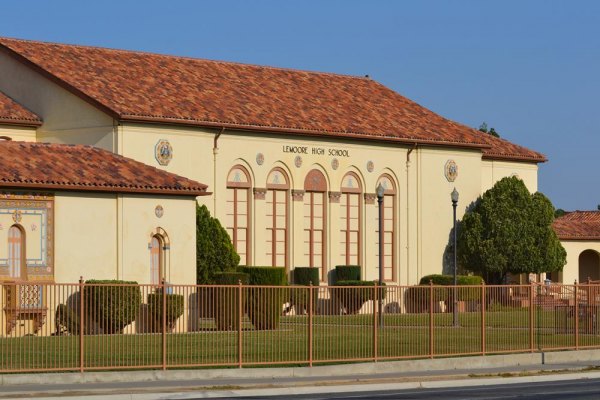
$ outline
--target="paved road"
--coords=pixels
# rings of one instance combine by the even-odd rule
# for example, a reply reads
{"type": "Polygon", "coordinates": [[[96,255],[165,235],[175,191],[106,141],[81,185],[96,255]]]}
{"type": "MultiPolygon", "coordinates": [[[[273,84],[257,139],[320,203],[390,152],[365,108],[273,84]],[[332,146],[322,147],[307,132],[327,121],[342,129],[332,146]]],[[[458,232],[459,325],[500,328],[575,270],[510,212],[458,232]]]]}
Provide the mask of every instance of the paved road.
{"type": "MultiPolygon", "coordinates": [[[[571,381],[549,382],[469,387],[460,388],[460,387],[437,389],[418,389],[391,391],[381,391],[342,393],[338,394],[330,393],[299,395],[285,395],[268,397],[268,399],[281,399],[292,400],[296,399],[327,400],[389,399],[421,399],[444,400],[473,399],[500,400],[511,399],[534,400],[556,400],[567,399],[584,400],[591,399],[596,400],[600,399],[600,379],[579,379],[571,381]]],[[[245,400],[264,399],[267,397],[238,397],[245,400]]]]}

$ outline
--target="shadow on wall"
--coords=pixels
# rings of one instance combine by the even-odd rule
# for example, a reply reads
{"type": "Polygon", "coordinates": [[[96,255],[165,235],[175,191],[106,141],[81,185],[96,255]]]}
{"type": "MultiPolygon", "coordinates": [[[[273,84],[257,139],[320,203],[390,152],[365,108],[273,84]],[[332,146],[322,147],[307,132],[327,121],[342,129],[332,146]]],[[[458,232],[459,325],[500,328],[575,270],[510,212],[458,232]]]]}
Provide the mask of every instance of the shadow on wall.
{"type": "MultiPolygon", "coordinates": [[[[452,227],[449,232],[448,236],[448,240],[442,256],[442,274],[447,275],[453,275],[454,271],[454,228],[452,227]]],[[[472,201],[465,209],[465,214],[469,212],[473,209],[476,204],[476,201],[472,201]]],[[[460,266],[459,262],[457,268],[457,272],[459,275],[465,273],[464,269],[460,266]]],[[[459,231],[460,232],[462,220],[457,220],[457,235],[459,231]]],[[[451,207],[449,212],[452,212],[451,207]]],[[[452,213],[449,217],[452,218],[452,213]]]]}

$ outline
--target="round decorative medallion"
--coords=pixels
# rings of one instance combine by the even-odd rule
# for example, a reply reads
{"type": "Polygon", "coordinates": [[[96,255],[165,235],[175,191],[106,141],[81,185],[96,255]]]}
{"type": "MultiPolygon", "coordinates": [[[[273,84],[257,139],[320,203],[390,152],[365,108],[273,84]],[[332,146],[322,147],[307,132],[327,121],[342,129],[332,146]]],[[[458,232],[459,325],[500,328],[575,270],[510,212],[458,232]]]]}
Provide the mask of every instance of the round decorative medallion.
{"type": "Polygon", "coordinates": [[[173,150],[171,145],[169,141],[164,139],[160,139],[155,146],[155,157],[157,161],[160,165],[165,166],[169,164],[172,159],[173,155],[173,150]]]}
{"type": "Polygon", "coordinates": [[[256,158],[256,163],[260,166],[264,164],[264,154],[262,153],[257,153],[256,158]]]}
{"type": "Polygon", "coordinates": [[[458,173],[458,167],[455,161],[453,160],[448,160],[445,165],[445,167],[444,171],[446,179],[450,182],[454,182],[457,177],[458,173]]]}
{"type": "Polygon", "coordinates": [[[374,164],[373,161],[368,161],[367,164],[367,171],[369,172],[373,172],[374,168],[374,164]]]}
{"type": "Polygon", "coordinates": [[[514,172],[511,174],[511,177],[515,177],[520,179],[520,177],[518,173],[514,172]]]}
{"type": "Polygon", "coordinates": [[[164,212],[164,210],[162,206],[161,205],[157,205],[155,208],[155,213],[156,217],[161,218],[163,216],[164,212]]]}
{"type": "Polygon", "coordinates": [[[36,231],[37,230],[37,226],[34,222],[32,225],[31,223],[31,229],[32,231],[36,231]]]}
{"type": "Polygon", "coordinates": [[[335,158],[331,161],[331,165],[333,169],[333,170],[337,170],[339,166],[339,160],[336,158],[335,158]]]}
{"type": "Polygon", "coordinates": [[[16,223],[20,223],[22,219],[22,215],[20,210],[15,210],[12,216],[13,221],[16,223]]]}
{"type": "Polygon", "coordinates": [[[295,166],[299,168],[301,167],[303,161],[301,155],[300,157],[299,155],[295,157],[294,162],[295,166]]]}

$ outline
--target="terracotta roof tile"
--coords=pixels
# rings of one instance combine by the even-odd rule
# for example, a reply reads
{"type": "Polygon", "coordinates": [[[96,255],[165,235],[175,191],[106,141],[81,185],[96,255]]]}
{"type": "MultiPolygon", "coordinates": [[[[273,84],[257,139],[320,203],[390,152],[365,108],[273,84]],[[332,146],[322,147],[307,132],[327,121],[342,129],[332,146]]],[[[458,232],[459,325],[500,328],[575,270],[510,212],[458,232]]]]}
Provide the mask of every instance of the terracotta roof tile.
{"type": "Polygon", "coordinates": [[[40,118],[32,112],[28,110],[1,92],[0,93],[0,124],[35,126],[39,126],[42,122],[40,118]]]}
{"type": "Polygon", "coordinates": [[[446,119],[368,78],[205,60],[128,51],[0,38],[0,48],[43,73],[117,118],[126,121],[147,121],[222,127],[238,129],[366,138],[405,142],[482,147],[485,157],[515,159],[534,162],[546,161],[543,155],[505,141],[492,140],[474,129],[446,119]]]}
{"type": "Polygon", "coordinates": [[[561,240],[600,240],[600,211],[573,211],[575,212],[570,212],[556,219],[553,224],[553,228],[561,240]]]}
{"type": "Polygon", "coordinates": [[[206,185],[147,165],[137,161],[91,146],[54,144],[10,141],[2,140],[0,144],[0,163],[4,166],[0,170],[0,188],[20,188],[54,190],[65,190],[122,193],[144,193],[193,196],[206,195],[206,185]]]}

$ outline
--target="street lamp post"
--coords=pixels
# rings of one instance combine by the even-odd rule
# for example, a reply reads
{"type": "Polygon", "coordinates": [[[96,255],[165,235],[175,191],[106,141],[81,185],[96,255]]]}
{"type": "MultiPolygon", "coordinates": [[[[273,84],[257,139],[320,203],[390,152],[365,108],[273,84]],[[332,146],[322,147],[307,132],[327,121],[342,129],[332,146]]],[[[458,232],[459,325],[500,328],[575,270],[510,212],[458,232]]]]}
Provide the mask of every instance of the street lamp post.
{"type": "MultiPolygon", "coordinates": [[[[379,286],[383,286],[384,274],[383,276],[384,268],[383,264],[384,262],[384,217],[384,213],[383,204],[385,189],[381,183],[379,183],[376,189],[377,201],[378,201],[379,221],[379,286]]],[[[383,290],[379,289],[379,293],[377,293],[378,297],[378,309],[380,320],[380,326],[383,327],[383,306],[382,308],[383,301],[382,296],[383,290]]]]}
{"type": "Polygon", "coordinates": [[[456,230],[457,224],[456,212],[459,195],[458,191],[454,188],[451,194],[451,198],[453,210],[453,274],[454,278],[453,282],[454,286],[453,293],[453,326],[456,327],[458,326],[458,313],[457,286],[457,228],[456,230]]]}

